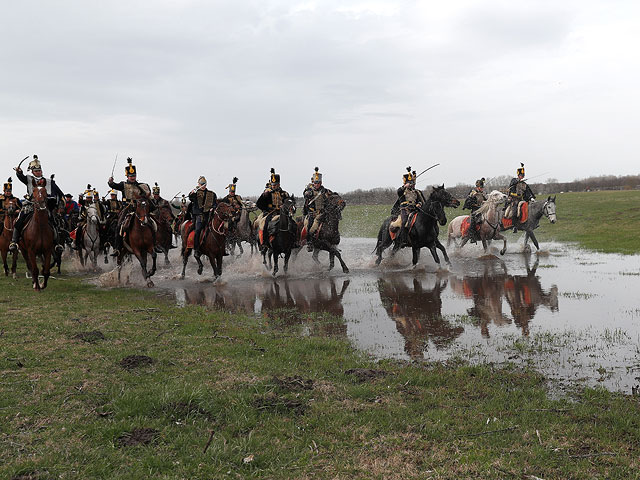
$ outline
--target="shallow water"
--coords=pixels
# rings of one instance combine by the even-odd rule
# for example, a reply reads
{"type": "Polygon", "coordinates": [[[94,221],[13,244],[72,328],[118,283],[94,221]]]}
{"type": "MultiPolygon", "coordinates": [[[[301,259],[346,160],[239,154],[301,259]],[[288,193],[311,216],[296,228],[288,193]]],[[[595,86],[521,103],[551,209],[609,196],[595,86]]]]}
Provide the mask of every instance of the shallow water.
{"type": "MultiPolygon", "coordinates": [[[[462,358],[472,362],[513,363],[531,365],[550,378],[563,382],[575,382],[630,393],[631,387],[640,383],[640,303],[637,292],[640,288],[640,257],[593,253],[569,245],[550,243],[541,245],[541,253],[524,254],[513,236],[506,255],[483,255],[480,246],[467,246],[460,252],[450,249],[451,267],[438,268],[428,252],[423,249],[418,267],[411,269],[411,252],[405,249],[392,259],[385,257],[380,267],[374,266],[373,239],[346,238],[341,245],[343,256],[352,272],[343,275],[338,263],[332,272],[327,272],[328,254],[320,253],[322,267],[317,266],[306,251],[301,251],[285,276],[282,272],[274,279],[264,268],[258,255],[224,258],[223,277],[212,283],[212,269],[207,263],[202,277],[195,274],[195,260],[190,260],[185,281],[179,279],[181,264],[177,251],[172,252],[172,266],[165,267],[159,259],[160,269],[153,278],[158,288],[171,291],[179,304],[201,304],[236,312],[263,314],[282,308],[299,313],[306,323],[312,320],[311,312],[326,312],[343,318],[343,326],[328,333],[346,336],[355,346],[377,357],[437,361],[462,358]]],[[[123,268],[123,282],[144,285],[136,263],[123,268]]],[[[103,285],[113,285],[116,279],[113,271],[99,277],[103,285]]]]}

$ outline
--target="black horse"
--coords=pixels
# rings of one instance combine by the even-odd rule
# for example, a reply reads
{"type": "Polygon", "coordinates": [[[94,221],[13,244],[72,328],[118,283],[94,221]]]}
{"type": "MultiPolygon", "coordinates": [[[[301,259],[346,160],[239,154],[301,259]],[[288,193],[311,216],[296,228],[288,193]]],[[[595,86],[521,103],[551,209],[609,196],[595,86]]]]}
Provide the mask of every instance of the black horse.
{"type": "Polygon", "coordinates": [[[263,263],[268,270],[271,264],[271,258],[273,258],[273,276],[275,276],[279,270],[278,261],[280,255],[284,253],[284,271],[287,272],[291,253],[297,242],[298,231],[297,224],[293,217],[296,211],[295,198],[292,196],[284,200],[279,212],[279,218],[275,221],[270,221],[266,228],[266,233],[262,247],[263,263]],[[269,258],[269,267],[267,267],[267,255],[269,258]]]}
{"type": "Polygon", "coordinates": [[[342,217],[341,213],[347,203],[337,194],[332,194],[327,200],[327,204],[322,215],[321,225],[318,232],[307,237],[307,242],[313,246],[313,252],[312,259],[319,264],[318,256],[320,249],[329,252],[329,270],[333,269],[334,265],[334,258],[337,257],[342,267],[344,273],[350,273],[346,264],[342,259],[340,251],[336,246],[340,243],[339,222],[342,217]]]}
{"type": "Polygon", "coordinates": [[[397,217],[393,215],[385,219],[379,231],[375,251],[377,256],[376,265],[380,265],[383,251],[393,243],[394,245],[392,255],[405,246],[411,246],[413,253],[412,263],[415,268],[419,259],[421,247],[428,247],[436,263],[441,264],[436,249],[441,250],[446,262],[450,265],[450,261],[444,246],[438,239],[439,231],[438,223],[442,226],[446,225],[447,221],[444,207],[458,208],[460,202],[445,189],[444,185],[433,187],[432,191],[425,203],[420,208],[416,209],[416,219],[408,234],[408,244],[402,244],[398,238],[392,239],[389,230],[390,223],[397,217]]]}

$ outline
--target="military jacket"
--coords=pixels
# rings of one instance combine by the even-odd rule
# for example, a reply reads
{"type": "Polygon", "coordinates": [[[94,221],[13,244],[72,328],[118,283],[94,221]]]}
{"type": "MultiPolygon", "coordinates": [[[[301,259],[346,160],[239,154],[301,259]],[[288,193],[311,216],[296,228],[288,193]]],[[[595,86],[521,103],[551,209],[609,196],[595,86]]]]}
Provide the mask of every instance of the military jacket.
{"type": "Polygon", "coordinates": [[[421,191],[417,189],[407,189],[403,186],[398,189],[397,191],[400,208],[404,208],[413,207],[420,203],[425,203],[425,198],[421,191]]]}
{"type": "Polygon", "coordinates": [[[221,202],[226,203],[234,207],[235,209],[240,210],[243,206],[242,201],[242,197],[236,194],[235,195],[231,195],[227,194],[221,201],[221,202]]]}
{"type": "Polygon", "coordinates": [[[123,181],[117,183],[113,182],[107,182],[110,188],[123,192],[123,196],[126,200],[127,203],[137,200],[144,199],[151,199],[151,191],[147,183],[123,181]]]}
{"type": "Polygon", "coordinates": [[[18,179],[27,186],[28,198],[32,197],[34,188],[40,185],[45,186],[48,198],[54,198],[58,201],[65,196],[54,180],[43,177],[37,178],[31,175],[26,175],[21,172],[16,172],[18,179]]]}
{"type": "Polygon", "coordinates": [[[517,178],[513,178],[510,183],[509,188],[509,194],[512,199],[523,200],[527,202],[536,197],[526,182],[517,178]]]}
{"type": "Polygon", "coordinates": [[[483,202],[487,200],[487,197],[484,192],[479,191],[476,187],[470,191],[464,204],[463,209],[469,208],[473,212],[477,210],[481,206],[483,202]]]}
{"type": "Polygon", "coordinates": [[[107,210],[108,213],[119,213],[122,208],[122,203],[120,200],[116,199],[110,199],[105,201],[105,206],[107,210]]]}
{"type": "Polygon", "coordinates": [[[260,210],[267,213],[279,210],[283,204],[284,200],[290,197],[288,193],[280,188],[276,189],[268,188],[261,194],[256,203],[256,204],[260,210]]]}
{"type": "Polygon", "coordinates": [[[205,188],[204,190],[200,189],[196,191],[189,194],[189,200],[191,201],[192,215],[201,215],[210,211],[216,206],[217,195],[212,191],[205,188]]]}
{"type": "Polygon", "coordinates": [[[313,189],[309,190],[305,190],[304,194],[305,196],[305,204],[309,212],[312,212],[317,214],[322,212],[326,206],[327,200],[334,193],[323,186],[318,190],[313,189]]]}
{"type": "Polygon", "coordinates": [[[0,220],[4,218],[9,208],[11,200],[16,200],[17,208],[19,209],[22,205],[19,199],[13,195],[9,197],[5,197],[2,193],[2,195],[0,195],[0,220]]]}

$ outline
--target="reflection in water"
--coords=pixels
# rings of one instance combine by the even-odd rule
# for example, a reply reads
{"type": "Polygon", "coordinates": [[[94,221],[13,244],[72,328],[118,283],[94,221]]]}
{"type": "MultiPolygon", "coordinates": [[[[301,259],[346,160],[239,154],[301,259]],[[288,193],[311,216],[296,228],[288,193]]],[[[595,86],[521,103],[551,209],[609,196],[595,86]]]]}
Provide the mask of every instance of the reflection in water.
{"type": "Polygon", "coordinates": [[[463,333],[464,329],[460,326],[453,326],[442,317],[442,291],[447,287],[447,281],[436,277],[436,282],[434,287],[430,289],[425,288],[424,284],[425,280],[414,277],[395,275],[389,278],[380,278],[377,283],[381,301],[389,317],[395,321],[398,332],[405,338],[405,351],[412,359],[422,359],[430,339],[439,349],[446,346],[463,333]]]}

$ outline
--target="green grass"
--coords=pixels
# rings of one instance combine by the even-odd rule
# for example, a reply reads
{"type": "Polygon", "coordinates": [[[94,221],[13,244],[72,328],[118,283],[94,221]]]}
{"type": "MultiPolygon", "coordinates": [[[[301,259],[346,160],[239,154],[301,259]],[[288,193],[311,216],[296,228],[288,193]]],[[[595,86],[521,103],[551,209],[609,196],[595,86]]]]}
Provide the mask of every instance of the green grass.
{"type": "MultiPolygon", "coordinates": [[[[575,242],[583,248],[610,253],[635,254],[640,253],[640,191],[609,191],[570,193],[557,194],[556,200],[558,222],[552,225],[545,217],[541,220],[539,228],[535,231],[537,238],[541,241],[575,242]]],[[[391,205],[352,205],[345,208],[341,225],[344,236],[376,237],[383,220],[389,215],[391,205]]],[[[450,221],[458,215],[469,214],[465,211],[458,209],[447,209],[447,217],[450,221]]],[[[441,236],[446,236],[446,227],[442,227],[441,236]]],[[[540,196],[539,200],[544,201],[547,196],[540,196]]]]}
{"type": "Polygon", "coordinates": [[[76,479],[341,478],[375,479],[460,478],[633,478],[639,469],[640,409],[637,399],[601,390],[583,390],[570,400],[549,400],[544,378],[535,373],[510,367],[406,364],[392,361],[375,362],[351,349],[346,338],[320,336],[323,324],[343,321],[337,318],[277,311],[259,317],[234,315],[197,306],[180,308],[151,292],[128,289],[101,290],[86,284],[81,277],[62,277],[40,294],[31,291],[29,279],[0,279],[0,478],[76,479]],[[129,446],[124,443],[134,429],[154,429],[150,444],[129,446]],[[355,368],[383,369],[388,375],[361,382],[345,371],[355,368]],[[119,365],[129,355],[148,355],[154,363],[128,370],[119,365]],[[105,336],[91,344],[75,338],[76,334],[98,330],[105,336]],[[289,384],[276,380],[299,376],[289,384]]]}

